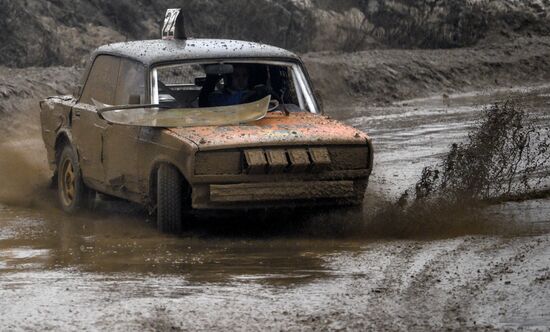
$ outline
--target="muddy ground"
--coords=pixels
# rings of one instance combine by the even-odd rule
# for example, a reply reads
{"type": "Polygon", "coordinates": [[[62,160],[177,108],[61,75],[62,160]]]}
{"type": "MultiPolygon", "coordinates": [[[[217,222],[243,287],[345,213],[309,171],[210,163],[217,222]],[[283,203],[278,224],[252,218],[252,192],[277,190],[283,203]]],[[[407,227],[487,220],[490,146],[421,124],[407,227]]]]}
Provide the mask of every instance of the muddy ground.
{"type": "MultiPolygon", "coordinates": [[[[330,214],[310,223],[296,223],[292,220],[267,220],[250,217],[237,221],[222,217],[203,217],[198,225],[179,238],[158,233],[152,220],[140,208],[124,202],[102,201],[92,214],[69,218],[55,207],[55,193],[48,188],[48,172],[37,123],[37,99],[47,94],[68,92],[78,79],[78,69],[56,68],[0,69],[0,93],[3,117],[0,168],[0,323],[2,330],[38,329],[69,330],[127,329],[164,330],[294,330],[337,329],[439,330],[443,328],[480,330],[515,329],[549,330],[550,322],[550,199],[540,199],[489,206],[474,216],[437,216],[434,222],[376,219],[370,211],[382,208],[416,182],[423,166],[434,164],[453,142],[462,141],[484,105],[513,96],[529,94],[532,101],[529,112],[550,127],[550,88],[544,85],[547,75],[544,43],[508,59],[526,65],[515,73],[540,66],[541,73],[534,71],[523,81],[511,74],[501,75],[506,84],[486,84],[494,89],[456,95],[452,92],[474,90],[461,83],[460,77],[475,76],[475,69],[495,61],[499,52],[458,50],[440,62],[441,52],[418,51],[399,58],[377,50],[363,55],[368,63],[382,54],[388,63],[401,61],[401,67],[368,65],[364,68],[391,68],[398,76],[406,66],[429,87],[419,84],[414,92],[379,101],[356,97],[344,107],[336,107],[332,98],[327,101],[327,113],[371,134],[376,148],[376,164],[365,202],[367,214],[363,220],[354,215],[330,214]],[[434,74],[457,63],[461,69],[447,76],[448,88],[437,90],[439,75],[426,76],[413,68],[424,68],[431,58],[435,63],[432,67],[434,74]],[[392,102],[401,96],[420,97],[431,95],[435,97],[392,102]],[[487,61],[464,60],[465,53],[487,61]]],[[[374,83],[383,81],[390,70],[381,70],[374,83]]],[[[475,82],[495,78],[479,74],[475,82]]],[[[321,55],[308,55],[317,62],[321,55]]]]}

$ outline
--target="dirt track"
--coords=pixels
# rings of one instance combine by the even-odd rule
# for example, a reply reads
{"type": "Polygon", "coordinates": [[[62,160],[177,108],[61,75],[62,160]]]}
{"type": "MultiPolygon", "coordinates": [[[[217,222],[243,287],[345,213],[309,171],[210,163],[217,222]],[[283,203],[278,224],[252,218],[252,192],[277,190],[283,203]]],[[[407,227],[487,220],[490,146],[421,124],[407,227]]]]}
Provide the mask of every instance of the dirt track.
{"type": "MultiPolygon", "coordinates": [[[[330,215],[312,224],[296,225],[293,220],[262,221],[253,219],[239,222],[208,218],[181,238],[160,235],[143,210],[123,202],[101,202],[94,214],[68,218],[55,207],[55,193],[47,188],[49,178],[37,120],[37,100],[50,94],[69,93],[80,77],[77,68],[52,68],[0,69],[0,113],[2,117],[0,155],[0,329],[109,330],[145,329],[150,330],[242,330],[385,329],[389,330],[496,329],[550,330],[550,199],[541,199],[490,207],[474,219],[441,216],[431,223],[375,219],[371,213],[358,228],[356,216],[330,215]]],[[[526,91],[518,86],[548,83],[550,42],[542,37],[484,49],[476,48],[447,51],[414,51],[378,50],[349,55],[309,54],[305,59],[315,81],[325,95],[329,114],[371,134],[376,148],[376,164],[365,202],[368,212],[394,200],[417,180],[422,168],[436,162],[452,143],[463,139],[484,105],[516,95],[531,94],[536,101],[529,110],[544,124],[550,125],[550,89],[543,85],[526,91]],[[451,95],[455,92],[467,92],[478,87],[506,88],[495,93],[451,95]],[[393,101],[431,95],[436,97],[389,104],[393,101]]]]}
{"type": "MultiPolygon", "coordinates": [[[[550,294],[550,201],[546,199],[496,206],[487,211],[487,223],[471,228],[454,225],[451,216],[440,216],[441,228],[422,224],[414,237],[398,231],[405,225],[386,223],[386,229],[367,222],[360,232],[345,232],[350,216],[329,216],[320,222],[299,227],[291,222],[263,223],[257,220],[242,222],[206,218],[202,224],[180,238],[160,235],[143,212],[131,205],[119,202],[103,202],[93,215],[70,218],[53,207],[53,193],[44,188],[47,178],[33,172],[39,181],[32,191],[23,193],[0,207],[0,324],[4,329],[148,329],[250,330],[377,329],[402,330],[478,329],[529,328],[545,330],[550,328],[549,302],[550,294]]],[[[496,96],[449,98],[408,101],[403,105],[374,108],[352,107],[338,112],[338,117],[370,132],[377,146],[377,165],[366,203],[367,209],[376,206],[375,199],[392,199],[415,180],[422,166],[434,162],[451,141],[460,140],[476,117],[476,110],[496,96]]],[[[14,161],[14,169],[41,164],[39,137],[33,136],[9,144],[18,148],[8,151],[38,151],[14,161]]],[[[549,104],[548,89],[543,87],[536,93],[542,105],[549,104]]],[[[541,121],[549,121],[547,108],[540,108],[541,121]]]]}

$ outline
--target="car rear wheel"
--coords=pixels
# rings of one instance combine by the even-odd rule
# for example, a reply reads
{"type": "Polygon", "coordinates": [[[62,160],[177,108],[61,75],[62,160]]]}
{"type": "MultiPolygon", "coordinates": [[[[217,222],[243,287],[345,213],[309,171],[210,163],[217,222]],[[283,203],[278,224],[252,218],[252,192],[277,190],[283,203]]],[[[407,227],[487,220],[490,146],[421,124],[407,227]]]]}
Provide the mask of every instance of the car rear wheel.
{"type": "Polygon", "coordinates": [[[83,183],[81,170],[79,166],[78,159],[74,150],[70,145],[65,145],[61,151],[57,164],[57,186],[58,198],[61,208],[68,213],[75,213],[85,209],[92,209],[95,198],[95,191],[90,189],[83,183]]]}
{"type": "Polygon", "coordinates": [[[162,232],[176,234],[181,233],[182,229],[182,177],[178,170],[173,166],[164,164],[159,167],[157,175],[157,229],[162,232]]]}

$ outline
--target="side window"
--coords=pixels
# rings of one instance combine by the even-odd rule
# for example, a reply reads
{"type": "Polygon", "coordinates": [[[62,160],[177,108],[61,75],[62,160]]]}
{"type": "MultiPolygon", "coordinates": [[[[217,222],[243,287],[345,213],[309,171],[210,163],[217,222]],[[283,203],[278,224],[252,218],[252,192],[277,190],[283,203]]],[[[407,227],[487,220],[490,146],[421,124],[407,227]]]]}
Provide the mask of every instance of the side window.
{"type": "Polygon", "coordinates": [[[115,90],[117,83],[117,77],[119,70],[120,59],[114,56],[100,55],[95,60],[91,69],[85,85],[83,91],[80,102],[89,104],[93,104],[92,98],[100,102],[111,105],[114,101],[115,94],[115,90]]]}
{"type": "Polygon", "coordinates": [[[137,104],[145,103],[145,68],[140,64],[131,60],[121,59],[118,80],[118,84],[116,88],[114,103],[116,105],[137,104]]]}

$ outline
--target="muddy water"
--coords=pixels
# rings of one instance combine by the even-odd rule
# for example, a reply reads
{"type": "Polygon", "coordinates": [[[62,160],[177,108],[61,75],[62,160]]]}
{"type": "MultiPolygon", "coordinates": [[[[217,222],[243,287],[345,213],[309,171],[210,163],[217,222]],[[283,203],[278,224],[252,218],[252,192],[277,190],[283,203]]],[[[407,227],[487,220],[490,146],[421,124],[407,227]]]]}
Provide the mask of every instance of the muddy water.
{"type": "Polygon", "coordinates": [[[345,109],[333,115],[338,118],[343,119],[350,124],[364,130],[370,134],[376,144],[376,170],[374,174],[374,189],[392,197],[400,194],[417,181],[422,168],[435,164],[441,156],[447,152],[451,144],[461,141],[466,138],[468,130],[473,126],[479,115],[479,110],[496,102],[503,102],[512,97],[523,97],[527,99],[522,103],[528,113],[532,115],[541,126],[550,127],[550,87],[546,85],[535,87],[522,87],[455,95],[448,98],[441,96],[399,102],[392,107],[357,107],[345,109]]]}
{"type": "MultiPolygon", "coordinates": [[[[115,201],[101,201],[93,214],[69,217],[53,207],[55,193],[46,189],[48,177],[36,128],[30,125],[24,137],[16,137],[0,146],[6,157],[0,162],[3,188],[0,192],[0,325],[3,330],[20,329],[146,329],[256,330],[273,329],[297,330],[324,329],[439,329],[445,326],[459,329],[550,328],[550,235],[550,201],[542,199],[493,207],[486,213],[501,224],[516,222],[541,225],[536,232],[500,235],[498,230],[479,233],[465,232],[451,236],[429,233],[421,239],[395,239],[383,234],[368,236],[368,227],[361,232],[342,231],[354,216],[334,215],[310,224],[296,224],[284,217],[267,220],[252,215],[238,222],[229,217],[204,217],[192,230],[180,237],[159,234],[144,212],[132,204],[115,201]]],[[[477,106],[494,97],[465,96],[448,99],[416,100],[386,108],[351,108],[335,115],[370,133],[377,147],[377,165],[366,204],[367,209],[375,197],[392,198],[415,181],[422,167],[434,162],[450,143],[462,138],[475,119],[477,106]]],[[[548,101],[539,95],[539,105],[548,101]]]]}

